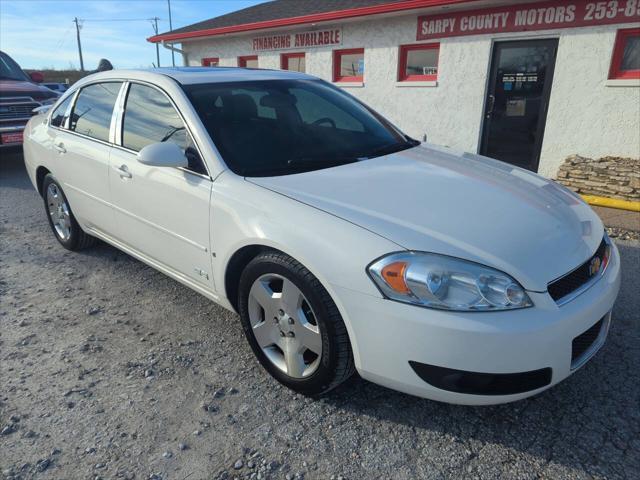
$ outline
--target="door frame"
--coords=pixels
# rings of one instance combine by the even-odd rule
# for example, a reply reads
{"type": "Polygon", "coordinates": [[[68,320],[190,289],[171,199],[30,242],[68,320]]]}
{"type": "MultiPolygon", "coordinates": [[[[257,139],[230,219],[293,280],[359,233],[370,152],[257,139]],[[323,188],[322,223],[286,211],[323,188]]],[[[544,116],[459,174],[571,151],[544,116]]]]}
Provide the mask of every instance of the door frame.
{"type": "Polygon", "coordinates": [[[538,172],[540,161],[540,156],[544,139],[544,133],[546,126],[546,121],[551,95],[559,45],[559,36],[546,34],[536,35],[527,32],[526,36],[511,36],[507,38],[493,38],[490,45],[486,79],[484,89],[484,96],[482,106],[481,118],[479,134],[477,146],[477,152],[482,156],[486,150],[488,127],[489,125],[487,117],[488,98],[493,84],[495,90],[495,82],[497,78],[497,64],[494,60],[495,54],[498,44],[513,43],[520,43],[540,41],[555,41],[555,47],[553,53],[553,61],[548,71],[551,78],[543,92],[542,112],[538,121],[537,128],[540,134],[534,149],[535,159],[533,166],[535,168],[534,172],[538,172]]]}

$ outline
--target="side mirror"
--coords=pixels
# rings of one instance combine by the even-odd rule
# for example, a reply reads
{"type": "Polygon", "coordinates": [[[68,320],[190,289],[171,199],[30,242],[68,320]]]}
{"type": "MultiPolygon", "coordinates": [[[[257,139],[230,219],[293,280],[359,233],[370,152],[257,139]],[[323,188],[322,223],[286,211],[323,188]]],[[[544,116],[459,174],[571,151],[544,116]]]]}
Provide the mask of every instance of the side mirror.
{"type": "Polygon", "coordinates": [[[183,151],[177,144],[170,142],[162,142],[148,145],[141,149],[137,155],[137,159],[140,163],[151,166],[162,167],[188,167],[188,161],[183,151]]]}
{"type": "Polygon", "coordinates": [[[38,83],[42,83],[44,80],[44,76],[42,72],[35,71],[30,73],[29,76],[33,82],[38,83]]]}

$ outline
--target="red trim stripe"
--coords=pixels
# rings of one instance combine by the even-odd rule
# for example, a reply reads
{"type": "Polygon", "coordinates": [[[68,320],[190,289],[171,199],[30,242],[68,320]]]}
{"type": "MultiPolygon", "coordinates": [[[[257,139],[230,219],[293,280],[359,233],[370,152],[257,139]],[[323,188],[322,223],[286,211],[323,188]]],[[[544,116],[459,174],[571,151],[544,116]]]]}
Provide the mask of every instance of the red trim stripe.
{"type": "Polygon", "coordinates": [[[405,0],[400,2],[385,4],[312,14],[308,15],[271,20],[231,26],[180,33],[156,35],[148,38],[149,42],[155,43],[163,41],[181,40],[190,38],[221,35],[232,33],[312,23],[331,21],[350,18],[373,15],[409,10],[464,3],[472,3],[479,0],[405,0]]]}

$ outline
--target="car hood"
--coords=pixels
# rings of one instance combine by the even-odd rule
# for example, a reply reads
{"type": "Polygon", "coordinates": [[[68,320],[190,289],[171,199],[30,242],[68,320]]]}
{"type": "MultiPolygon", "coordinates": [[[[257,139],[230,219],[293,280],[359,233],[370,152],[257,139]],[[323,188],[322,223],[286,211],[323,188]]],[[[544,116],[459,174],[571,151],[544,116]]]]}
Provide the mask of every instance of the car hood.
{"type": "Polygon", "coordinates": [[[27,81],[11,80],[0,80],[0,98],[15,97],[30,97],[37,101],[51,98],[59,96],[54,92],[47,88],[27,81]]]}
{"type": "MultiPolygon", "coordinates": [[[[567,273],[588,259],[598,247],[603,235],[603,223],[587,204],[554,182],[522,169],[478,155],[455,152],[449,149],[423,145],[412,149],[364,161],[306,173],[275,177],[248,178],[251,182],[342,218],[388,239],[406,249],[439,253],[478,262],[498,269],[513,276],[529,291],[545,291],[549,282],[567,273]]],[[[330,231],[317,233],[330,236],[330,231]]]]}

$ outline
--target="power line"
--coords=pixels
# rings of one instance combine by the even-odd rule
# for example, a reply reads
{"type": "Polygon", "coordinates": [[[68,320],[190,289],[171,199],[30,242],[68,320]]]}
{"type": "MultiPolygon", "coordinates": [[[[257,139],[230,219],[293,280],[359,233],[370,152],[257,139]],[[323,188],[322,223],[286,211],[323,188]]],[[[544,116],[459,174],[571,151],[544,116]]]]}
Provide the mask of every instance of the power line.
{"type": "MultiPolygon", "coordinates": [[[[80,30],[85,22],[97,23],[114,22],[136,22],[147,21],[151,22],[156,35],[158,34],[158,21],[163,21],[159,17],[147,18],[115,18],[85,19],[87,18],[81,19],[75,17],[73,21],[75,24],[78,50],[81,70],[84,71],[84,67],[81,44],[80,34],[80,30]]],[[[156,55],[158,67],[160,66],[159,47],[156,42],[156,55]]],[[[169,22],[171,26],[171,14],[169,10],[170,17],[169,22]]]]}
{"type": "MultiPolygon", "coordinates": [[[[119,22],[142,21],[152,21],[156,18],[127,18],[121,19],[123,18],[105,19],[81,19],[81,21],[86,22],[84,21],[93,22],[119,22]]],[[[165,21],[159,18],[158,18],[158,21],[165,21]]]]}

